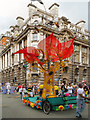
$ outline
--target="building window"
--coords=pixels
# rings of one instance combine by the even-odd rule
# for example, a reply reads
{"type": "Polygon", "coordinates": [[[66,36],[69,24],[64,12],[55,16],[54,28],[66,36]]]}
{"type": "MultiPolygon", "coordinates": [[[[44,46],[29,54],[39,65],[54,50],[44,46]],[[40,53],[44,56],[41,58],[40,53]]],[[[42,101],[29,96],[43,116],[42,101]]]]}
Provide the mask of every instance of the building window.
{"type": "Polygon", "coordinates": [[[5,67],[5,54],[4,56],[4,69],[5,67]]]}
{"type": "Polygon", "coordinates": [[[86,81],[87,79],[87,77],[85,75],[83,78],[83,81],[86,81]]]}
{"type": "Polygon", "coordinates": [[[11,49],[9,52],[9,65],[11,65],[11,49]]]}
{"type": "Polygon", "coordinates": [[[84,47],[82,48],[82,52],[86,53],[84,52],[86,52],[86,48],[84,47]]]}
{"type": "Polygon", "coordinates": [[[20,42],[19,45],[19,50],[22,49],[22,42],[20,42]]]}
{"type": "Polygon", "coordinates": [[[86,76],[87,72],[87,69],[84,69],[83,72],[83,76],[86,76]]]}
{"type": "Polygon", "coordinates": [[[75,71],[75,75],[79,75],[79,68],[76,68],[75,71]]]}
{"type": "Polygon", "coordinates": [[[79,62],[79,55],[74,55],[74,62],[79,62]]]}
{"type": "Polygon", "coordinates": [[[85,57],[82,57],[82,62],[84,65],[85,61],[85,57]]]}
{"type": "Polygon", "coordinates": [[[68,67],[65,67],[64,69],[64,73],[67,73],[68,71],[68,67]]]}
{"type": "Polygon", "coordinates": [[[38,39],[38,35],[39,34],[35,33],[33,35],[33,41],[37,41],[38,39]]]}
{"type": "Polygon", "coordinates": [[[51,34],[46,34],[46,38],[47,37],[51,34]]]}
{"type": "Polygon", "coordinates": [[[27,47],[27,40],[24,40],[24,48],[27,47]]]}
{"type": "Polygon", "coordinates": [[[8,51],[7,53],[7,67],[8,65],[8,51]]]}
{"type": "Polygon", "coordinates": [[[76,56],[74,54],[74,62],[76,62],[76,56]]]}
{"type": "Polygon", "coordinates": [[[12,55],[12,64],[14,64],[14,55],[12,55]]]}
{"type": "Polygon", "coordinates": [[[64,42],[66,42],[66,37],[64,37],[64,42]]]}
{"type": "Polygon", "coordinates": [[[2,70],[3,68],[3,55],[2,57],[2,70]]]}
{"type": "Polygon", "coordinates": [[[74,46],[74,50],[76,51],[77,50],[77,46],[75,44],[74,46]]]}
{"type": "Polygon", "coordinates": [[[76,76],[75,77],[75,82],[79,82],[79,75],[78,75],[76,76]]]}
{"type": "Polygon", "coordinates": [[[84,37],[82,37],[82,40],[84,40],[84,37]]]}
{"type": "MultiPolygon", "coordinates": [[[[37,72],[38,70],[38,68],[34,66],[32,66],[32,68],[33,72],[37,72]]],[[[37,64],[36,63],[36,65],[37,65],[37,64]]]]}

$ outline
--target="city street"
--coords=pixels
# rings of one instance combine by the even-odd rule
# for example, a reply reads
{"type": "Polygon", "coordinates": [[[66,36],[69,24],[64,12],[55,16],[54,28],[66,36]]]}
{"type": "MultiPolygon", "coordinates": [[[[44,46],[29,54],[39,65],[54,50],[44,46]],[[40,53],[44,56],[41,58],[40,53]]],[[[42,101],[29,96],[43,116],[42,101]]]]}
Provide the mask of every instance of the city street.
{"type": "Polygon", "coordinates": [[[86,0],[82,0],[80,2],[73,0],[73,2],[67,2],[67,0],[12,0],[0,0],[1,7],[0,20],[0,119],[12,119],[21,118],[21,120],[26,118],[30,119],[35,118],[48,118],[49,120],[53,118],[57,118],[62,120],[62,118],[71,120],[79,118],[85,120],[89,119],[90,95],[90,38],[89,21],[89,17],[90,2],[86,0]],[[84,104],[84,99],[87,98],[85,108],[83,112],[84,104]],[[77,105],[77,111],[75,110],[77,105]],[[23,101],[21,100],[23,96],[23,101]]]}
{"type": "MultiPolygon", "coordinates": [[[[2,105],[2,117],[5,118],[75,118],[75,109],[68,110],[62,111],[57,111],[59,112],[53,111],[51,111],[49,115],[43,114],[45,113],[41,110],[38,110],[34,108],[33,110],[31,107],[27,106],[21,102],[19,95],[8,95],[4,94],[3,96],[2,94],[2,102],[3,100],[2,105]]],[[[84,117],[82,118],[88,118],[88,105],[86,105],[86,107],[84,111],[82,116],[84,117]]]]}

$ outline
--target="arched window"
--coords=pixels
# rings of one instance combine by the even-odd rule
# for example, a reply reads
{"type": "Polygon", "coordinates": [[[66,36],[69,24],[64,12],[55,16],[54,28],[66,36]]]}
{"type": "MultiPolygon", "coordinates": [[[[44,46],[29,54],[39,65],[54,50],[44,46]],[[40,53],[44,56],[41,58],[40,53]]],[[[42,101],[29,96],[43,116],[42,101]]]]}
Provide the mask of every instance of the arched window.
{"type": "Polygon", "coordinates": [[[67,66],[63,69],[65,74],[66,73],[68,72],[68,67],[67,66]]]}
{"type": "Polygon", "coordinates": [[[38,34],[37,33],[33,33],[33,41],[37,41],[38,39],[38,34]]]}
{"type": "Polygon", "coordinates": [[[78,75],[79,73],[79,68],[76,68],[75,71],[75,75],[78,75]]]}
{"type": "Polygon", "coordinates": [[[83,72],[83,76],[86,76],[87,72],[87,69],[84,69],[83,72]]]}

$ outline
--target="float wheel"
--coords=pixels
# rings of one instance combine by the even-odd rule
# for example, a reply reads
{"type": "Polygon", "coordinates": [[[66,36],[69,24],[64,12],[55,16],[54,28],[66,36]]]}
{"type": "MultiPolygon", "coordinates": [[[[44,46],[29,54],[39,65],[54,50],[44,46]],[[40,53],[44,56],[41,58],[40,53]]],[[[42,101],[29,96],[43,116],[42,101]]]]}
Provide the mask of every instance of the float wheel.
{"type": "Polygon", "coordinates": [[[49,114],[51,109],[50,103],[47,101],[46,100],[43,104],[43,111],[45,114],[49,114]]]}

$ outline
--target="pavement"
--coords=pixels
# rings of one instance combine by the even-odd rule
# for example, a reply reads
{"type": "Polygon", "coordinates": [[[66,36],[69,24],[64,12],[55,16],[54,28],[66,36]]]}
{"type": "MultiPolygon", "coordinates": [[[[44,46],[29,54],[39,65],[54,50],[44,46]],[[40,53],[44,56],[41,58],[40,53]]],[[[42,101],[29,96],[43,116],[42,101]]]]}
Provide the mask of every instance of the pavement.
{"type": "MultiPolygon", "coordinates": [[[[63,111],[51,111],[49,115],[46,115],[42,110],[38,110],[34,108],[32,108],[24,104],[23,103],[20,99],[19,95],[9,95],[5,94],[1,95],[0,93],[0,99],[1,97],[2,99],[2,118],[75,118],[75,113],[76,109],[72,109],[63,111]]],[[[82,114],[83,119],[84,118],[88,118],[88,106],[90,105],[86,104],[86,106],[82,114]]],[[[0,100],[1,103],[1,99],[0,100]]]]}

